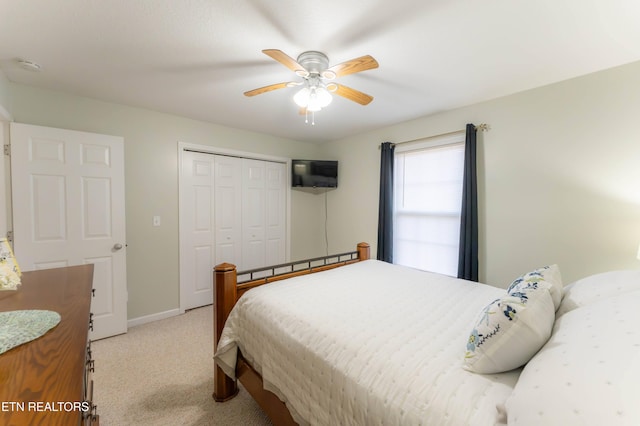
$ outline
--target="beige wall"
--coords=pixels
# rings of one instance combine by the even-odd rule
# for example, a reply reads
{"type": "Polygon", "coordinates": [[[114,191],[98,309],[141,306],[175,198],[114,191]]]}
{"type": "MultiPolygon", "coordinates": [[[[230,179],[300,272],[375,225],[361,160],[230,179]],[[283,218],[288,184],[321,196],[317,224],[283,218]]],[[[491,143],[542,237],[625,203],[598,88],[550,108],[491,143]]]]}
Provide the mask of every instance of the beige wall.
{"type": "MultiPolygon", "coordinates": [[[[24,123],[122,136],[125,140],[126,213],[127,227],[127,274],[129,298],[128,318],[133,319],[177,309],[179,305],[178,202],[178,170],[177,141],[282,157],[318,157],[319,145],[302,143],[239,130],[132,107],[124,106],[12,83],[13,112],[15,121],[24,123]],[[153,215],[162,216],[161,227],[152,227],[153,215]]],[[[322,250],[323,230],[307,224],[320,222],[322,198],[304,192],[292,191],[291,214],[291,246],[292,258],[312,257],[322,250]]]]}
{"type": "MultiPolygon", "coordinates": [[[[479,134],[480,258],[481,280],[502,287],[522,272],[549,263],[559,263],[566,282],[604,270],[640,267],[636,254],[640,238],[640,142],[634,131],[640,104],[640,62],[526,92],[426,117],[323,145],[305,144],[145,110],[10,83],[11,111],[18,122],[124,136],[125,140],[129,304],[128,317],[132,319],[178,308],[178,252],[177,141],[292,158],[323,158],[340,160],[339,189],[328,191],[328,252],[352,250],[358,241],[371,242],[375,257],[379,174],[379,144],[384,141],[398,142],[462,129],[467,122],[490,124],[491,131],[479,134]],[[151,220],[153,215],[162,215],[162,227],[153,228],[151,220]]],[[[310,191],[292,190],[292,259],[298,259],[325,254],[324,195],[310,191]]]]}
{"type": "Polygon", "coordinates": [[[559,263],[565,282],[594,273],[612,269],[639,268],[640,262],[636,257],[640,237],[640,141],[637,125],[640,106],[640,62],[514,95],[438,114],[326,144],[322,148],[340,160],[340,188],[329,195],[330,215],[329,232],[332,250],[350,249],[355,241],[369,241],[375,247],[377,236],[377,215],[379,155],[378,145],[384,141],[399,142],[461,129],[469,122],[490,124],[492,130],[479,134],[480,273],[482,281],[503,287],[520,274],[545,264],[559,263]]]}

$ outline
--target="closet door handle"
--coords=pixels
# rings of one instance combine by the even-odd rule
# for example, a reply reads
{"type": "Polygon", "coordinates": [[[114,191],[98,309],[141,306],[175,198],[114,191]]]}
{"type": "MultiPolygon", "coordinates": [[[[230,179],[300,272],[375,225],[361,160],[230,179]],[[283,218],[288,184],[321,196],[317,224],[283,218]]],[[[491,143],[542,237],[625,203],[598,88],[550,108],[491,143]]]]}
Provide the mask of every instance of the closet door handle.
{"type": "Polygon", "coordinates": [[[117,251],[117,250],[121,250],[123,247],[123,245],[119,243],[115,243],[117,244],[114,244],[113,249],[117,251]]]}

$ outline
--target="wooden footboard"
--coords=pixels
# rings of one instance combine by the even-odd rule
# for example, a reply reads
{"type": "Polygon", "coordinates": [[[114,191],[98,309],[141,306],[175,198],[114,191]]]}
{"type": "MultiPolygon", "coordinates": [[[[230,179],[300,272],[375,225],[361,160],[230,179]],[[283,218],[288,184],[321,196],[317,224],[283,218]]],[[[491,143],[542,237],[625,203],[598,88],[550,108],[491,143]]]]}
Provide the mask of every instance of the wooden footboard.
{"type": "MultiPolygon", "coordinates": [[[[247,291],[253,288],[267,283],[326,270],[369,259],[370,255],[370,248],[368,243],[358,243],[356,251],[283,264],[249,271],[237,272],[234,265],[227,263],[217,265],[214,270],[215,301],[214,306],[214,353],[217,347],[226,320],[237,300],[247,291]]],[[[241,357],[236,370],[236,375],[250,393],[272,420],[276,424],[294,424],[292,419],[284,404],[274,394],[263,389],[261,376],[241,357]]],[[[226,375],[216,364],[214,372],[214,390],[213,397],[216,401],[221,402],[231,399],[238,393],[237,383],[226,375]]]]}

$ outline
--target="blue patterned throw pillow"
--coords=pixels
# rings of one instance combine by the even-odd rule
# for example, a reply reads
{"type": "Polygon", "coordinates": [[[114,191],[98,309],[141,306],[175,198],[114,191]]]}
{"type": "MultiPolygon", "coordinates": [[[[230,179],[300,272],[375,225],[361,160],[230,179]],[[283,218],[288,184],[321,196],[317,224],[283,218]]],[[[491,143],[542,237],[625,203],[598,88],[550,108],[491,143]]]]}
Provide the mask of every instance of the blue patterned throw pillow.
{"type": "Polygon", "coordinates": [[[554,308],[557,310],[560,305],[562,299],[563,287],[560,271],[558,265],[555,264],[537,269],[521,276],[514,280],[507,289],[507,294],[512,294],[516,292],[521,292],[525,290],[534,289],[539,285],[547,284],[554,303],[554,308]]]}
{"type": "Polygon", "coordinates": [[[556,265],[538,269],[517,278],[510,286],[504,296],[489,303],[481,312],[467,342],[464,360],[464,368],[472,372],[490,374],[512,370],[525,364],[542,346],[549,338],[554,324],[556,307],[552,289],[559,284],[561,289],[561,281],[551,282],[559,278],[559,271],[556,265]]]}

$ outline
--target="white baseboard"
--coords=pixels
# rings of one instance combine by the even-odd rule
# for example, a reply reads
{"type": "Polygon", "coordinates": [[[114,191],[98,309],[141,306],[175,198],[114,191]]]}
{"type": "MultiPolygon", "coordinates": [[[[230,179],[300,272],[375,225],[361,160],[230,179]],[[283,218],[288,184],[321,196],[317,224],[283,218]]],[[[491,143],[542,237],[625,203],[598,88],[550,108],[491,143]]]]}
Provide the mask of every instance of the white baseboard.
{"type": "Polygon", "coordinates": [[[179,308],[153,314],[128,320],[127,325],[129,328],[155,321],[164,319],[176,316],[181,314],[179,308]]]}

